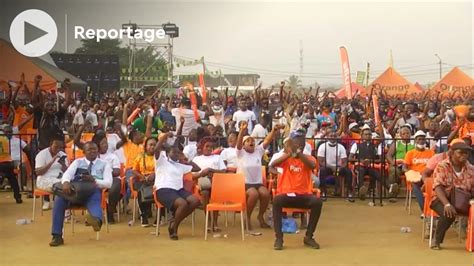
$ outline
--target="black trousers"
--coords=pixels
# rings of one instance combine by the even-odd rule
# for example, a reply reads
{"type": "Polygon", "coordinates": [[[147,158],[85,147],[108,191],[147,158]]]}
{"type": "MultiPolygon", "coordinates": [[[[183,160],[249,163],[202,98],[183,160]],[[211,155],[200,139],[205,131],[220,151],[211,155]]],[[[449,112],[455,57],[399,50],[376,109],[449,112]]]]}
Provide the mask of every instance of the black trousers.
{"type": "MultiPolygon", "coordinates": [[[[376,181],[378,181],[382,184],[383,183],[379,169],[372,168],[372,167],[359,166],[355,169],[357,169],[358,175],[358,188],[360,188],[364,183],[364,179],[365,175],[369,175],[370,177],[370,188],[373,189],[375,188],[376,181]]],[[[388,190],[389,186],[386,182],[385,186],[388,190]]]]}
{"type": "Polygon", "coordinates": [[[15,200],[16,199],[21,199],[21,196],[18,181],[14,173],[14,166],[13,162],[0,162],[0,173],[2,173],[4,177],[8,179],[13,191],[15,200]]]}
{"type": "Polygon", "coordinates": [[[283,238],[282,227],[282,210],[284,207],[291,208],[295,208],[310,209],[309,221],[306,233],[306,237],[312,238],[314,233],[321,214],[322,206],[322,200],[317,198],[313,195],[296,195],[295,197],[291,197],[286,194],[281,194],[274,197],[272,205],[273,205],[274,229],[276,238],[283,238]]]}
{"type": "Polygon", "coordinates": [[[108,203],[109,201],[108,212],[110,214],[115,214],[117,205],[121,198],[120,189],[121,191],[121,182],[120,178],[114,177],[113,182],[111,187],[108,191],[108,203]]]}
{"type": "Polygon", "coordinates": [[[438,199],[434,200],[430,206],[432,210],[433,210],[439,215],[438,222],[436,229],[435,236],[435,243],[442,244],[446,233],[449,228],[455,220],[455,218],[449,218],[444,215],[444,206],[442,202],[438,199]]]}
{"type": "MultiPolygon", "coordinates": [[[[352,173],[347,167],[343,167],[338,169],[339,175],[343,177],[346,190],[346,191],[350,192],[352,187],[352,173]]],[[[320,170],[320,186],[324,193],[325,192],[326,186],[326,178],[329,176],[333,175],[334,173],[332,169],[328,167],[322,167],[320,170]]]]}

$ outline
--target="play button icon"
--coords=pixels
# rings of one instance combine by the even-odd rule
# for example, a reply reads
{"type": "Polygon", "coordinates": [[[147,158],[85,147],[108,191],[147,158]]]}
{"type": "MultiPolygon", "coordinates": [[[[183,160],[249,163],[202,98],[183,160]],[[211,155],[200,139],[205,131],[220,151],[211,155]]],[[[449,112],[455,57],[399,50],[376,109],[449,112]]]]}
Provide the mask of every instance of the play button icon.
{"type": "Polygon", "coordinates": [[[24,24],[24,45],[26,45],[35,40],[49,33],[25,21],[24,24]]]}
{"type": "Polygon", "coordinates": [[[57,27],[52,17],[43,11],[35,9],[29,9],[17,15],[10,26],[10,39],[16,50],[26,56],[33,57],[39,57],[49,52],[55,45],[57,38],[57,27]]]}

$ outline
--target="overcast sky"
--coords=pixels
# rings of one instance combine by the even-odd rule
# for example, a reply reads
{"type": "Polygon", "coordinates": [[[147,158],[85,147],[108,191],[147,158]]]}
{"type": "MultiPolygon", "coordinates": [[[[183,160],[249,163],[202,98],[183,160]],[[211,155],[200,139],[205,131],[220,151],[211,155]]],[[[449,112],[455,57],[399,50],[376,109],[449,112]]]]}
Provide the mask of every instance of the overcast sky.
{"type": "MultiPolygon", "coordinates": [[[[204,56],[210,71],[221,69],[223,73],[260,73],[264,84],[270,85],[300,71],[300,39],[303,44],[303,83],[342,84],[341,66],[338,47],[344,45],[348,49],[351,71],[354,77],[357,70],[365,70],[367,61],[371,63],[371,81],[388,66],[390,50],[392,50],[394,67],[410,81],[424,83],[437,80],[439,76],[438,60],[434,54],[439,54],[445,64],[442,69],[445,74],[453,65],[461,65],[466,73],[473,76],[473,1],[443,2],[420,2],[416,3],[400,2],[336,2],[330,1],[307,2],[221,2],[195,1],[191,2],[147,1],[41,1],[24,1],[2,0],[0,6],[0,36],[8,40],[9,25],[15,16],[23,10],[31,8],[41,9],[49,13],[58,24],[58,39],[54,50],[65,52],[65,14],[68,14],[68,52],[73,52],[80,42],[74,39],[72,32],[74,24],[90,28],[118,28],[130,20],[139,24],[161,24],[169,21],[178,24],[181,36],[174,41],[174,51],[176,55],[194,58],[204,56]]],[[[180,73],[196,73],[200,68],[179,68],[180,73]]]]}

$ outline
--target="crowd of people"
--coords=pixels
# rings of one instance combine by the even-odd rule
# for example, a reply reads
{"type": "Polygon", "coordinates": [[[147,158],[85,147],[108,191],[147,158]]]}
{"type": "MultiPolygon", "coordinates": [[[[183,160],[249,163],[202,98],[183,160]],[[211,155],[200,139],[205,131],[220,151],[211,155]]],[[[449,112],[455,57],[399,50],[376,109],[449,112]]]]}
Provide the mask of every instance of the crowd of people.
{"type": "MultiPolygon", "coordinates": [[[[428,91],[414,95],[389,96],[383,91],[373,91],[369,97],[336,98],[334,93],[311,88],[296,93],[282,82],[280,88],[257,88],[250,92],[211,89],[203,93],[197,93],[188,86],[168,95],[159,90],[148,96],[125,91],[105,93],[99,98],[72,92],[68,79],[55,92],[41,89],[41,76],[36,76],[34,86],[29,89],[23,75],[18,83],[10,83],[5,98],[1,100],[0,172],[10,183],[17,203],[22,203],[18,178],[23,185],[34,172],[37,188],[55,193],[51,247],[63,244],[62,227],[66,211],[72,202],[65,196],[75,189],[74,183],[81,181],[96,184],[82,203],[89,209],[88,223],[98,232],[102,224],[101,189],[108,189],[108,222],[115,223],[114,214],[122,197],[128,204],[131,185],[143,195],[146,187],[154,186],[158,200],[173,214],[168,227],[170,239],[178,240],[178,225],[199,206],[205,210],[210,198],[213,173],[242,173],[245,178],[247,217],[251,231],[253,211],[259,201],[257,220],[260,227],[270,228],[264,212],[273,211],[275,238],[274,249],[283,249],[282,219],[285,207],[309,209],[309,218],[303,244],[316,249],[320,248],[314,235],[324,202],[331,196],[344,196],[349,203],[379,194],[395,202],[407,172],[416,171],[421,178],[410,183],[421,209],[424,205],[423,182],[424,178],[434,178],[435,197],[432,206],[440,217],[433,248],[439,249],[446,232],[457,213],[450,201],[450,196],[457,187],[469,193],[474,193],[473,141],[474,137],[474,92],[464,91],[448,95],[428,91]],[[195,196],[182,176],[190,172],[200,197],[195,196]],[[270,183],[263,177],[262,165],[269,177],[270,183]],[[378,106],[373,106],[372,97],[378,97],[378,106]]],[[[159,222],[160,216],[152,220],[152,202],[139,195],[140,224],[145,227],[159,222]]],[[[218,215],[214,214],[212,231],[218,231],[218,215]]],[[[47,197],[43,209],[51,208],[47,197]]]]}

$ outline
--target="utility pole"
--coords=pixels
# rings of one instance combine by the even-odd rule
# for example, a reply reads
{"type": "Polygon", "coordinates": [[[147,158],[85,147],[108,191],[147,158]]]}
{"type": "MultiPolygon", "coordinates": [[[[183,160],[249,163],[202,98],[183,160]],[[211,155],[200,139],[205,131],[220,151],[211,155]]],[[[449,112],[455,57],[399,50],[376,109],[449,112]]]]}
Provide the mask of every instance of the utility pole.
{"type": "Polygon", "coordinates": [[[299,51],[300,57],[299,62],[300,60],[299,64],[300,62],[299,71],[299,76],[301,77],[299,77],[301,80],[303,73],[303,42],[304,41],[300,40],[300,47],[299,51]]]}
{"type": "Polygon", "coordinates": [[[439,66],[440,70],[439,75],[440,81],[442,78],[442,60],[438,54],[435,54],[435,55],[439,60],[439,66]]]}

